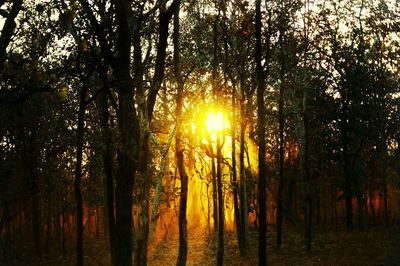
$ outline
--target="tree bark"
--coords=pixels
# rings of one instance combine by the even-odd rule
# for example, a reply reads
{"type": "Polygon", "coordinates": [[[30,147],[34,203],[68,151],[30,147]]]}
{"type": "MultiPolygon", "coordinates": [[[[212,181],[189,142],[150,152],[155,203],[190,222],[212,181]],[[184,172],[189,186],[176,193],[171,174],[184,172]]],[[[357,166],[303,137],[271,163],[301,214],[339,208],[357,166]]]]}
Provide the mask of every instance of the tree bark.
{"type": "Polygon", "coordinates": [[[82,166],[83,149],[84,135],[84,119],[86,107],[86,103],[85,101],[88,84],[87,85],[88,80],[84,80],[80,93],[78,114],[76,140],[76,159],[74,181],[74,191],[76,202],[76,228],[77,232],[76,239],[76,264],[79,266],[84,266],[83,253],[83,206],[81,188],[82,166]]]}
{"type": "MultiPolygon", "coordinates": [[[[351,166],[349,160],[349,150],[348,129],[347,131],[348,126],[346,124],[347,118],[345,118],[341,129],[342,144],[343,150],[343,163],[344,179],[345,183],[344,192],[346,211],[346,221],[347,231],[351,232],[353,229],[353,211],[352,202],[353,194],[351,170],[351,166]]],[[[344,112],[347,113],[345,108],[344,112]]]]}
{"type": "MultiPolygon", "coordinates": [[[[97,101],[97,107],[100,119],[100,123],[102,134],[102,141],[104,146],[104,150],[102,152],[102,159],[105,177],[105,191],[107,218],[107,224],[109,239],[112,265],[115,265],[116,260],[115,255],[117,251],[115,249],[115,219],[114,212],[115,214],[114,201],[114,192],[113,167],[112,156],[113,158],[112,147],[112,141],[110,127],[109,122],[108,103],[106,94],[109,88],[103,84],[104,88],[103,89],[104,91],[98,96],[97,101]]],[[[101,76],[106,75],[106,71],[102,71],[101,76]]]]}
{"type": "Polygon", "coordinates": [[[284,183],[284,121],[284,78],[285,80],[284,73],[284,53],[283,40],[284,30],[280,28],[279,33],[280,57],[280,78],[279,101],[278,107],[279,111],[279,180],[277,200],[278,200],[277,207],[277,247],[281,249],[282,241],[282,231],[283,215],[282,211],[283,207],[283,197],[282,195],[284,183]]]}
{"type": "Polygon", "coordinates": [[[383,185],[384,207],[384,222],[386,227],[390,226],[389,225],[388,207],[388,200],[387,185],[386,178],[385,176],[383,185]]]}
{"type": "Polygon", "coordinates": [[[240,172],[240,221],[241,225],[240,232],[240,238],[239,242],[241,247],[240,250],[241,255],[244,256],[247,254],[248,230],[248,211],[247,188],[247,180],[245,164],[244,156],[245,154],[245,148],[246,118],[245,98],[244,87],[245,85],[242,76],[240,79],[241,94],[240,111],[240,140],[239,162],[240,172]]]}
{"type": "Polygon", "coordinates": [[[181,182],[179,213],[179,251],[176,266],[182,266],[186,265],[187,257],[187,222],[186,218],[188,189],[188,177],[185,169],[184,162],[183,128],[182,117],[184,95],[183,97],[183,84],[180,66],[180,23],[179,19],[180,7],[178,6],[175,11],[174,18],[174,27],[173,36],[174,52],[173,56],[174,64],[174,73],[176,81],[177,90],[176,107],[176,117],[177,129],[175,137],[175,149],[176,162],[181,182]]]}
{"type": "Polygon", "coordinates": [[[36,167],[37,167],[37,149],[36,145],[37,139],[36,135],[37,135],[36,129],[31,129],[28,145],[24,144],[25,151],[24,158],[26,164],[28,168],[30,180],[31,211],[31,215],[32,221],[31,220],[32,229],[32,233],[35,247],[37,255],[40,257],[42,256],[42,234],[40,196],[40,182],[36,167]]]}
{"type": "Polygon", "coordinates": [[[262,26],[261,17],[261,0],[256,0],[255,30],[256,44],[255,56],[256,66],[257,96],[257,126],[258,144],[259,148],[258,153],[258,170],[259,174],[258,183],[258,196],[259,218],[259,249],[258,253],[259,259],[259,266],[268,264],[266,258],[267,250],[266,240],[267,226],[266,194],[266,165],[265,158],[266,154],[265,133],[265,113],[264,90],[264,71],[262,65],[262,49],[261,30],[262,26]]]}
{"type": "Polygon", "coordinates": [[[236,123],[235,119],[236,115],[236,103],[235,90],[235,86],[232,86],[232,113],[233,113],[231,121],[231,141],[232,173],[232,181],[231,183],[233,192],[235,223],[236,221],[236,229],[239,247],[241,257],[245,255],[245,250],[243,247],[242,236],[241,232],[242,232],[241,216],[239,207],[238,188],[239,186],[237,180],[236,157],[236,123]]]}
{"type": "Polygon", "coordinates": [[[132,265],[132,207],[133,185],[137,168],[139,148],[139,143],[137,143],[140,138],[139,125],[133,101],[134,97],[131,81],[130,72],[130,45],[131,41],[129,28],[124,15],[124,7],[120,4],[116,4],[117,10],[118,33],[117,44],[117,59],[118,65],[114,68],[116,80],[118,80],[117,91],[119,102],[119,106],[117,110],[117,114],[121,145],[118,154],[118,169],[116,175],[116,196],[115,200],[116,220],[116,241],[115,250],[117,251],[115,265],[121,266],[124,265],[132,265]]]}
{"type": "Polygon", "coordinates": [[[224,204],[222,178],[222,171],[221,167],[222,159],[222,150],[221,137],[217,132],[217,176],[218,198],[218,237],[217,260],[217,265],[221,266],[223,265],[224,249],[224,204]]]}
{"type": "Polygon", "coordinates": [[[217,191],[217,176],[215,162],[215,158],[214,152],[212,146],[211,139],[210,137],[209,143],[209,147],[211,155],[210,161],[211,163],[211,175],[212,181],[211,179],[212,185],[212,190],[213,210],[213,218],[214,222],[213,229],[214,233],[216,233],[218,229],[217,224],[218,226],[218,210],[217,191]]]}
{"type": "Polygon", "coordinates": [[[2,72],[5,59],[6,51],[7,48],[11,40],[13,34],[16,27],[16,24],[15,19],[22,8],[22,6],[23,0],[14,0],[13,5],[8,15],[1,32],[0,39],[0,73],[2,72]]]}

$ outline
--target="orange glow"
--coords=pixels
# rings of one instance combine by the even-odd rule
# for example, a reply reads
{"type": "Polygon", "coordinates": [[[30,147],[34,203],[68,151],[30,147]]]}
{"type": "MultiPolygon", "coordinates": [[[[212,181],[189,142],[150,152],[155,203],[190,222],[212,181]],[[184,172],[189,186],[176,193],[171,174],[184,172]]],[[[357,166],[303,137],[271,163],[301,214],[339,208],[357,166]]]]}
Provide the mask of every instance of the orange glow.
{"type": "MultiPolygon", "coordinates": [[[[216,164],[216,146],[217,134],[221,139],[221,151],[223,159],[228,164],[232,162],[232,148],[231,144],[232,140],[230,129],[230,121],[224,110],[219,109],[218,111],[212,110],[199,110],[196,116],[192,118],[191,127],[194,137],[197,141],[196,147],[198,147],[194,159],[195,163],[193,171],[190,171],[190,176],[188,192],[188,206],[187,210],[188,216],[188,226],[213,227],[214,223],[213,218],[212,171],[211,158],[214,158],[216,164]],[[202,169],[202,174],[198,171],[202,169]]],[[[235,222],[233,196],[230,184],[231,172],[231,167],[223,163],[222,170],[224,197],[224,212],[225,228],[229,230],[234,230],[235,226],[235,222]]],[[[247,151],[245,161],[245,167],[251,169],[252,174],[257,174],[257,166],[258,150],[256,145],[251,138],[246,137],[246,147],[247,151]]],[[[239,169],[239,159],[240,143],[236,141],[236,154],[237,158],[236,163],[236,169],[239,169]]]]}
{"type": "MultiPolygon", "coordinates": [[[[188,231],[192,232],[197,231],[212,230],[214,226],[213,213],[214,209],[213,202],[213,190],[212,159],[216,162],[217,136],[220,137],[222,159],[223,163],[221,164],[224,201],[224,214],[225,228],[228,230],[235,230],[235,221],[233,195],[231,183],[232,159],[232,138],[230,128],[230,121],[229,110],[225,110],[220,108],[213,108],[200,104],[193,104],[184,122],[184,135],[188,143],[185,161],[186,169],[188,176],[187,221],[188,231]]],[[[168,210],[164,210],[162,215],[169,218],[162,217],[163,221],[158,223],[153,242],[160,241],[164,236],[166,229],[170,235],[173,231],[177,233],[177,212],[168,212],[168,210]]],[[[252,139],[246,136],[245,167],[251,171],[252,175],[246,176],[249,180],[253,178],[252,176],[257,174],[257,166],[258,150],[257,146],[252,139]]],[[[237,178],[240,179],[239,162],[240,143],[236,140],[236,164],[237,178]]],[[[177,209],[179,205],[179,195],[171,205],[171,208],[177,209]]],[[[180,179],[175,179],[175,188],[180,188],[180,179]]]]}

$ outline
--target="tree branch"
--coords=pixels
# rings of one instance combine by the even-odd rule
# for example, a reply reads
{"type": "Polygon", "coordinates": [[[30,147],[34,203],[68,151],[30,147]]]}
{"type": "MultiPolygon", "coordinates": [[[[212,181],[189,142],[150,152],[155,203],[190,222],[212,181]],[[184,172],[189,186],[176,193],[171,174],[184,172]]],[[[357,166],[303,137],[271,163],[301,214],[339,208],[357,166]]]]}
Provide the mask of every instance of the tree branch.
{"type": "Polygon", "coordinates": [[[174,13],[176,8],[180,5],[180,0],[174,0],[170,7],[166,11],[162,11],[160,6],[159,31],[159,40],[157,46],[157,54],[156,61],[155,70],[149,91],[147,101],[148,115],[149,121],[151,120],[157,95],[161,85],[164,75],[165,63],[167,42],[168,40],[168,32],[169,24],[174,13]]]}
{"type": "Polygon", "coordinates": [[[4,24],[3,28],[1,32],[0,41],[0,71],[3,67],[3,66],[6,50],[11,40],[11,38],[14,32],[16,25],[15,21],[14,21],[22,7],[22,4],[23,0],[15,0],[11,9],[4,24]]]}
{"type": "Polygon", "coordinates": [[[99,40],[102,55],[106,60],[111,67],[114,67],[116,63],[115,62],[115,58],[113,54],[112,50],[104,34],[104,30],[97,20],[87,0],[78,0],[82,7],[84,12],[86,15],[93,29],[95,35],[96,35],[98,42],[99,40]]]}

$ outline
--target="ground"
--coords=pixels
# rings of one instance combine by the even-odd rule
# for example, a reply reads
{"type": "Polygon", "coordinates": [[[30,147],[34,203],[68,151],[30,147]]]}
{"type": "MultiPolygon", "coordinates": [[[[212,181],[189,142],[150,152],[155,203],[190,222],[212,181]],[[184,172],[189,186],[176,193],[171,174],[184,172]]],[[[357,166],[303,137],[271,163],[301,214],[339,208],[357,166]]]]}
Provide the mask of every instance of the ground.
{"type": "MultiPolygon", "coordinates": [[[[316,233],[314,238],[312,251],[309,255],[305,250],[300,232],[291,231],[285,233],[282,249],[276,250],[274,232],[269,232],[268,241],[268,265],[400,265],[400,228],[385,229],[380,227],[363,232],[348,233],[344,232],[334,232],[316,233]]],[[[56,247],[49,247],[41,259],[34,255],[28,250],[28,244],[15,247],[12,257],[7,264],[2,261],[1,265],[25,265],[29,266],[42,265],[75,265],[72,245],[74,239],[70,239],[68,243],[70,246],[64,259],[56,247]]],[[[216,264],[216,243],[214,238],[209,236],[208,232],[194,228],[189,228],[188,235],[188,265],[198,265],[204,266],[216,264]]],[[[225,250],[224,265],[257,265],[257,231],[251,231],[249,247],[247,257],[243,258],[239,256],[235,232],[229,231],[225,233],[225,250]]],[[[158,244],[149,249],[149,266],[168,265],[175,265],[178,249],[178,235],[166,234],[159,239],[158,244]]],[[[85,265],[109,265],[110,259],[107,246],[102,239],[85,240],[85,265]]]]}
{"type": "MultiPolygon", "coordinates": [[[[294,232],[287,233],[284,237],[283,247],[278,251],[275,245],[275,237],[273,232],[269,232],[267,257],[268,265],[400,265],[400,230],[392,228],[387,230],[381,229],[377,229],[364,232],[354,232],[350,234],[343,232],[335,232],[323,233],[315,237],[313,244],[312,252],[309,254],[305,251],[301,234],[294,232]]],[[[258,265],[257,252],[257,232],[253,230],[250,234],[250,244],[249,253],[246,258],[240,258],[238,250],[235,232],[226,232],[226,240],[224,265],[258,265]]],[[[216,265],[215,256],[216,252],[215,245],[206,243],[212,243],[212,241],[205,241],[206,238],[195,234],[189,236],[189,244],[188,265],[216,265]]],[[[175,265],[176,252],[172,253],[171,250],[177,250],[177,243],[174,241],[164,241],[153,254],[150,265],[175,265]]]]}

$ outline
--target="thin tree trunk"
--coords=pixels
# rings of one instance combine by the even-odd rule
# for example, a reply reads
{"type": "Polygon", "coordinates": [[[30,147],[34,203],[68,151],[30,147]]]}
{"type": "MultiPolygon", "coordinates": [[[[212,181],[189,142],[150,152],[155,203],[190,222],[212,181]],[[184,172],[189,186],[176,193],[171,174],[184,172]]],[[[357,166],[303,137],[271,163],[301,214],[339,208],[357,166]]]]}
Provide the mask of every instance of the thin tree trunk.
{"type": "Polygon", "coordinates": [[[303,114],[302,123],[304,132],[303,133],[304,140],[303,146],[304,152],[302,164],[303,168],[304,180],[303,178],[305,189],[304,187],[305,197],[305,205],[306,213],[305,230],[306,248],[308,252],[311,252],[312,238],[312,214],[313,204],[311,192],[311,181],[309,163],[309,125],[308,104],[308,100],[307,85],[303,94],[303,114]]]}
{"type": "MultiPolygon", "coordinates": [[[[100,124],[102,132],[102,140],[104,147],[102,154],[102,159],[105,177],[105,182],[104,189],[105,187],[106,209],[107,213],[106,217],[109,239],[111,257],[111,261],[112,265],[116,265],[116,260],[115,256],[116,252],[115,247],[116,249],[115,237],[116,239],[115,226],[115,221],[114,194],[113,166],[112,157],[113,157],[112,150],[112,141],[110,128],[109,123],[108,103],[106,93],[109,87],[103,84],[104,88],[103,89],[104,91],[98,96],[97,101],[97,107],[100,119],[100,124]]],[[[105,76],[107,72],[103,71],[101,75],[105,76]]],[[[102,81],[106,83],[106,80],[102,81]]]]}
{"type": "Polygon", "coordinates": [[[210,161],[211,159],[211,171],[212,177],[211,175],[212,181],[211,179],[212,185],[212,190],[213,210],[213,215],[214,225],[213,229],[214,233],[216,233],[218,229],[217,224],[218,226],[218,211],[217,192],[217,176],[216,171],[215,160],[212,147],[211,140],[209,140],[210,146],[209,144],[211,156],[210,161]]]}
{"type": "MultiPolygon", "coordinates": [[[[383,188],[384,206],[384,221],[385,227],[389,227],[389,223],[388,202],[388,192],[387,177],[386,162],[388,161],[387,156],[387,151],[386,138],[387,140],[386,134],[382,133],[381,142],[380,147],[381,145],[381,150],[382,156],[381,154],[382,169],[382,173],[383,185],[382,183],[383,188]]],[[[386,119],[382,119],[383,122],[386,119]]],[[[381,131],[385,133],[385,130],[381,131]]]]}
{"type": "Polygon", "coordinates": [[[311,251],[311,247],[312,217],[312,209],[311,186],[309,169],[308,162],[308,147],[309,143],[308,128],[307,101],[307,91],[306,86],[303,90],[303,97],[301,102],[299,105],[302,107],[297,108],[297,122],[296,128],[299,144],[300,173],[300,177],[302,185],[302,189],[303,207],[305,216],[304,219],[304,238],[305,244],[307,251],[311,251]]]}
{"type": "Polygon", "coordinates": [[[385,226],[388,227],[389,225],[388,205],[388,199],[387,182],[386,171],[385,169],[382,171],[386,172],[384,174],[383,180],[383,187],[384,205],[384,218],[385,226]]]}
{"type": "Polygon", "coordinates": [[[372,224],[375,224],[376,216],[376,215],[373,199],[373,192],[371,188],[370,187],[369,196],[369,203],[371,211],[372,217],[372,224]]]}
{"type": "Polygon", "coordinates": [[[9,215],[9,204],[8,202],[4,202],[4,205],[2,214],[0,220],[0,262],[5,261],[6,259],[6,251],[5,238],[3,241],[3,227],[8,219],[9,215]]]}
{"type": "Polygon", "coordinates": [[[239,138],[240,144],[239,158],[240,176],[240,222],[241,226],[240,231],[240,238],[239,242],[241,245],[240,252],[242,256],[246,256],[247,251],[248,229],[248,212],[247,189],[246,185],[247,183],[245,164],[244,156],[245,154],[245,143],[246,119],[244,97],[245,99],[244,90],[244,83],[242,78],[240,84],[241,88],[241,97],[242,99],[240,105],[240,140],[239,138]]]}
{"type": "MultiPolygon", "coordinates": [[[[51,227],[52,226],[51,219],[51,211],[52,207],[51,203],[52,203],[51,193],[49,189],[47,189],[47,204],[46,223],[46,236],[45,247],[47,250],[49,243],[50,239],[51,227]]],[[[50,187],[49,183],[47,183],[47,187],[49,188],[50,187]]],[[[49,179],[46,180],[49,181],[49,179]]]]}
{"type": "Polygon", "coordinates": [[[174,52],[173,56],[174,62],[174,72],[176,80],[177,89],[176,108],[177,129],[175,139],[176,147],[176,151],[175,151],[177,167],[181,182],[180,200],[179,211],[179,251],[176,266],[182,266],[186,265],[187,257],[187,221],[186,217],[187,207],[188,185],[188,178],[184,164],[184,158],[183,131],[182,115],[183,107],[183,84],[180,66],[180,49],[179,45],[180,39],[180,23],[179,19],[180,7],[178,6],[175,11],[174,18],[174,29],[173,36],[174,52]]]}
{"type": "MultiPolygon", "coordinates": [[[[218,207],[218,224],[215,223],[214,226],[218,226],[218,235],[217,258],[217,265],[222,266],[223,262],[224,252],[224,205],[222,181],[222,171],[221,167],[222,161],[222,155],[221,132],[215,132],[216,136],[216,183],[218,207]]],[[[219,104],[218,67],[218,42],[217,29],[219,17],[217,16],[213,24],[213,58],[212,81],[212,88],[213,96],[215,97],[217,106],[219,104]]],[[[210,147],[212,144],[210,141],[210,147]]]]}
{"type": "MultiPolygon", "coordinates": [[[[135,260],[133,261],[139,265],[147,265],[148,244],[149,228],[149,198],[141,198],[141,202],[139,206],[139,229],[137,235],[137,240],[135,252],[134,256],[135,260]]],[[[148,195],[149,191],[148,184],[145,184],[145,186],[141,192],[143,196],[148,195]]]]}
{"type": "Polygon", "coordinates": [[[255,53],[256,67],[257,91],[257,122],[258,144],[259,148],[258,153],[258,170],[259,174],[258,183],[258,196],[259,218],[259,249],[258,253],[259,257],[259,265],[267,265],[266,255],[267,253],[266,236],[267,230],[266,189],[266,164],[265,159],[266,155],[265,132],[265,113],[264,90],[264,71],[262,65],[262,49],[261,30],[262,26],[261,17],[261,0],[256,0],[255,32],[256,42],[256,49],[255,53]]]}
{"type": "Polygon", "coordinates": [[[222,177],[222,171],[221,167],[222,159],[222,150],[221,137],[217,132],[217,176],[218,198],[218,237],[217,260],[217,265],[220,266],[224,265],[223,264],[224,250],[224,200],[223,196],[222,177]]]}
{"type": "Polygon", "coordinates": [[[284,30],[280,29],[279,33],[280,55],[280,78],[279,101],[278,107],[279,109],[279,177],[278,194],[277,201],[278,199],[277,210],[277,247],[281,249],[282,241],[282,230],[283,216],[282,212],[283,206],[283,201],[282,196],[284,181],[284,121],[284,61],[284,55],[283,38],[284,30]]]}
{"type": "Polygon", "coordinates": [[[36,129],[32,128],[30,134],[29,138],[27,143],[23,143],[24,157],[24,161],[26,165],[29,172],[30,182],[31,211],[31,218],[32,234],[37,255],[40,257],[42,254],[42,228],[40,198],[40,182],[36,167],[37,167],[37,159],[36,134],[36,129]]]}
{"type": "Polygon", "coordinates": [[[311,252],[312,239],[312,200],[310,195],[307,195],[306,198],[306,205],[305,209],[306,209],[305,214],[306,218],[305,221],[305,238],[306,250],[309,252],[311,252]]]}
{"type": "Polygon", "coordinates": [[[363,231],[365,227],[364,207],[364,202],[363,193],[361,192],[359,196],[358,194],[357,201],[357,216],[359,231],[363,231]]]}
{"type": "Polygon", "coordinates": [[[66,248],[65,241],[66,243],[65,236],[65,213],[64,202],[64,198],[61,194],[60,201],[60,212],[61,218],[60,216],[61,230],[61,242],[62,254],[64,260],[66,257],[66,248]]]}
{"type": "Polygon", "coordinates": [[[236,159],[236,123],[235,119],[236,115],[236,105],[235,88],[233,85],[232,90],[232,113],[233,113],[231,121],[231,142],[232,174],[232,183],[234,211],[236,225],[236,229],[239,247],[241,257],[245,255],[245,251],[243,247],[243,244],[241,236],[242,227],[241,222],[241,217],[239,208],[238,195],[238,184],[237,180],[236,159]]]}
{"type": "Polygon", "coordinates": [[[345,128],[348,128],[345,126],[346,127],[342,129],[342,137],[344,168],[345,189],[344,190],[345,201],[346,211],[346,223],[347,229],[350,233],[353,229],[353,209],[352,202],[353,194],[351,178],[352,178],[351,174],[348,151],[348,145],[347,132],[345,128]]]}
{"type": "MultiPolygon", "coordinates": [[[[303,208],[305,217],[304,218],[304,238],[306,250],[310,253],[312,242],[312,204],[311,185],[309,163],[309,125],[308,104],[309,76],[307,71],[305,71],[303,79],[304,85],[302,93],[302,97],[299,104],[297,119],[296,127],[299,141],[300,172],[300,175],[302,186],[303,208]]],[[[308,22],[306,16],[303,17],[304,31],[304,41],[307,42],[308,38],[308,22]]],[[[304,68],[307,69],[308,47],[306,47],[303,54],[304,60],[304,68]]],[[[307,13],[309,9],[308,1],[305,1],[305,7],[307,13]]]]}
{"type": "Polygon", "coordinates": [[[83,151],[84,133],[84,120],[86,105],[85,101],[87,89],[87,80],[85,80],[82,87],[80,94],[78,115],[76,139],[76,160],[74,180],[74,191],[76,202],[76,228],[77,232],[76,239],[76,265],[81,266],[84,264],[83,257],[83,206],[81,188],[82,166],[83,151]]]}
{"type": "Polygon", "coordinates": [[[35,246],[36,251],[39,258],[42,254],[41,231],[41,221],[40,198],[40,193],[38,176],[34,168],[33,170],[31,165],[30,173],[31,171],[31,190],[32,200],[31,204],[32,210],[32,230],[35,246]]]}

